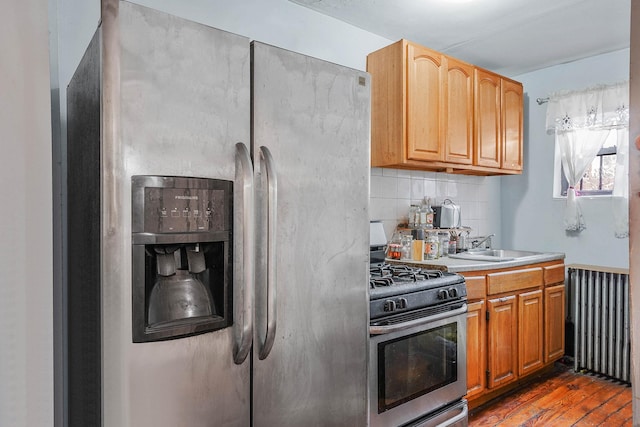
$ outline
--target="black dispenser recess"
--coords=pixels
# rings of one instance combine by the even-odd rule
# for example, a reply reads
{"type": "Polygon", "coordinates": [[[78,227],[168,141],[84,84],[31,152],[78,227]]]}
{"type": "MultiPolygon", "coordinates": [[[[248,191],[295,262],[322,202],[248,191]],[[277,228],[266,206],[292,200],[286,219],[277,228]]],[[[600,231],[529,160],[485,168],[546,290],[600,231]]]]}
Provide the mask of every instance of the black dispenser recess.
{"type": "Polygon", "coordinates": [[[178,338],[222,329],[232,324],[232,297],[233,185],[231,181],[201,178],[156,176],[132,176],[132,328],[133,342],[145,342],[178,338]]]}

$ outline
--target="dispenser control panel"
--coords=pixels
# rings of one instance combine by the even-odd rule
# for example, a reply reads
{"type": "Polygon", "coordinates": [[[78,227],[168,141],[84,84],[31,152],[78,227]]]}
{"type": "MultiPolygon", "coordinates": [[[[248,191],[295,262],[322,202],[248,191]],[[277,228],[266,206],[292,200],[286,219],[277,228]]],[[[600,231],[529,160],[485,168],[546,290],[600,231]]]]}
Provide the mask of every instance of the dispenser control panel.
{"type": "Polygon", "coordinates": [[[132,231],[152,234],[208,232],[228,231],[231,227],[232,182],[228,181],[202,178],[145,176],[133,176],[132,181],[132,188],[134,208],[132,231]]]}
{"type": "Polygon", "coordinates": [[[224,217],[226,201],[225,192],[221,190],[198,189],[149,188],[145,188],[144,232],[161,233],[204,231],[225,231],[224,217]]]}

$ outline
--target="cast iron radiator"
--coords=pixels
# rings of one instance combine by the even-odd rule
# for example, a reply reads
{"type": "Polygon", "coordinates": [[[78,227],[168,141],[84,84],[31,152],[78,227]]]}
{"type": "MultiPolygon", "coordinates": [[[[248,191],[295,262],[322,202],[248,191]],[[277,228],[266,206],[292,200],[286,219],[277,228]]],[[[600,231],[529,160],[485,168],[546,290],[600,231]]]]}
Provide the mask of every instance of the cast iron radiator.
{"type": "Polygon", "coordinates": [[[571,290],[574,294],[572,304],[573,319],[575,323],[574,344],[574,371],[584,370],[609,377],[630,384],[630,322],[629,299],[629,279],[628,270],[604,268],[594,266],[570,265],[568,269],[571,290]]]}

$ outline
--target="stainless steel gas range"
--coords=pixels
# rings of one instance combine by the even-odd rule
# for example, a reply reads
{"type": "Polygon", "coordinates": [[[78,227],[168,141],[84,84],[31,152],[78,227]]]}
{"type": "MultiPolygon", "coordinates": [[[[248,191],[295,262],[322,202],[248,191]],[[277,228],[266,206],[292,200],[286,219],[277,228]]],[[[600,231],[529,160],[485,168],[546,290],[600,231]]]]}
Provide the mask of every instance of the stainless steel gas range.
{"type": "Polygon", "coordinates": [[[376,261],[373,254],[370,270],[370,316],[369,371],[370,427],[426,426],[467,426],[467,405],[463,398],[466,393],[466,286],[463,277],[457,274],[433,270],[426,270],[404,265],[389,265],[376,261]]]}

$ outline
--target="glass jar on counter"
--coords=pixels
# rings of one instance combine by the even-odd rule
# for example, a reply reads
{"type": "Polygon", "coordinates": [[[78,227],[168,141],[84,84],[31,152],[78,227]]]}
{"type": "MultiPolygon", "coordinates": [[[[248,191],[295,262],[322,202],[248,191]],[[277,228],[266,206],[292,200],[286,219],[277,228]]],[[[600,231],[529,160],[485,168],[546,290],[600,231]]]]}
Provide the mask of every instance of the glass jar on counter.
{"type": "Polygon", "coordinates": [[[403,235],[402,237],[401,256],[401,260],[412,260],[412,243],[413,239],[411,235],[403,235]]]}
{"type": "Polygon", "coordinates": [[[400,260],[402,255],[402,234],[396,231],[393,235],[387,246],[387,251],[386,256],[391,259],[400,260]]]}
{"type": "Polygon", "coordinates": [[[448,256],[449,250],[449,245],[450,237],[449,232],[440,232],[438,233],[439,245],[439,256],[443,257],[444,256],[448,256]]]}
{"type": "Polygon", "coordinates": [[[448,253],[451,254],[456,254],[457,252],[457,238],[452,237],[450,241],[449,242],[448,253]]]}
{"type": "Polygon", "coordinates": [[[425,247],[425,259],[437,259],[439,256],[440,247],[439,240],[435,233],[428,233],[428,236],[426,240],[425,247]]]}

